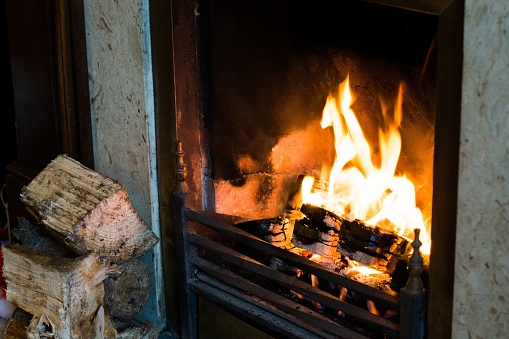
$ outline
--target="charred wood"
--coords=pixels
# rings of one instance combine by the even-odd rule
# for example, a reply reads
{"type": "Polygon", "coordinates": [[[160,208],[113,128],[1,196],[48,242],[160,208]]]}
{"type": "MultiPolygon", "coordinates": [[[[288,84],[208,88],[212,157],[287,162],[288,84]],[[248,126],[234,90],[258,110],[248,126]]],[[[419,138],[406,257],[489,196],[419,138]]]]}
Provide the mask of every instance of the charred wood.
{"type": "Polygon", "coordinates": [[[283,215],[274,218],[248,221],[235,224],[235,226],[266,241],[275,246],[281,248],[292,248],[291,242],[294,229],[294,223],[295,221],[283,215]]]}
{"type": "Polygon", "coordinates": [[[339,240],[339,232],[342,220],[335,214],[322,208],[308,204],[303,204],[301,210],[304,217],[296,221],[294,235],[306,248],[317,254],[328,257],[333,257],[336,253],[339,240]]]}
{"type": "Polygon", "coordinates": [[[391,273],[394,269],[399,259],[407,253],[409,249],[409,244],[407,240],[392,232],[386,231],[378,227],[370,227],[365,225],[362,221],[358,220],[351,221],[343,220],[339,234],[339,251],[364,265],[387,271],[391,273]]]}

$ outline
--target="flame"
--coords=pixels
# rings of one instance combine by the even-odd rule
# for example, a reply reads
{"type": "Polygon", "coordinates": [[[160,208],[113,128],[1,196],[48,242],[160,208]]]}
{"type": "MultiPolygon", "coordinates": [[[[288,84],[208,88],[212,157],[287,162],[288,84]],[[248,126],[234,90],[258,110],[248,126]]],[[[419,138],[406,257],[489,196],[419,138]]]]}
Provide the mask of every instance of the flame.
{"type": "Polygon", "coordinates": [[[321,124],[322,128],[332,127],[334,133],[336,157],[332,168],[323,167],[321,180],[328,183],[328,190],[324,192],[314,188],[315,177],[305,177],[302,184],[303,202],[323,207],[349,220],[360,219],[365,225],[374,227],[387,220],[394,225],[396,232],[401,236],[413,239],[413,230],[417,228],[421,229],[422,252],[429,254],[430,244],[420,209],[416,205],[415,188],[412,182],[404,175],[400,176],[395,174],[401,150],[402,140],[399,131],[402,119],[403,90],[401,84],[395,102],[392,117],[389,113],[389,106],[381,103],[384,125],[379,130],[380,165],[376,166],[372,160],[373,152],[351,107],[355,100],[350,88],[348,76],[340,85],[337,96],[329,95],[324,106],[321,124]]]}

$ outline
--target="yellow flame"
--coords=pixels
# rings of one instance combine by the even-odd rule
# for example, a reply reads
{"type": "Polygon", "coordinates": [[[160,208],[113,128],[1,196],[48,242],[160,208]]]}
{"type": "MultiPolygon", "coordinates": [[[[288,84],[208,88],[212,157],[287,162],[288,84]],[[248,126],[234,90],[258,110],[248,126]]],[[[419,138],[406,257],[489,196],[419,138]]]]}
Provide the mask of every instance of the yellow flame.
{"type": "Polygon", "coordinates": [[[324,106],[321,124],[322,128],[332,127],[334,132],[336,156],[333,166],[329,171],[324,167],[321,180],[328,182],[328,192],[314,189],[315,177],[305,177],[302,184],[303,202],[323,207],[349,220],[360,219],[367,225],[373,227],[386,220],[391,222],[400,236],[413,237],[413,230],[417,228],[421,229],[422,253],[429,253],[430,245],[420,209],[416,207],[415,188],[411,181],[404,176],[395,175],[402,144],[401,135],[399,131],[403,114],[403,90],[401,84],[395,102],[392,117],[388,114],[389,109],[383,102],[381,106],[385,124],[379,130],[380,167],[373,164],[372,157],[373,153],[352,108],[355,99],[350,89],[349,76],[340,84],[337,96],[329,95],[324,106]]]}

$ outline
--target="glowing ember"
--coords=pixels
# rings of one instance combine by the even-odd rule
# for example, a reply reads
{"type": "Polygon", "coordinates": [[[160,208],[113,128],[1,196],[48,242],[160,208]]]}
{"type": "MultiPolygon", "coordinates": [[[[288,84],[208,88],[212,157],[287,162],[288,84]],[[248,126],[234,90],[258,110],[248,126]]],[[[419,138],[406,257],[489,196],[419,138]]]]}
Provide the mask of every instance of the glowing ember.
{"type": "Polygon", "coordinates": [[[348,276],[350,276],[350,277],[357,274],[372,275],[377,275],[382,274],[382,272],[372,268],[364,266],[358,266],[350,269],[349,272],[348,276]]]}
{"type": "Polygon", "coordinates": [[[421,228],[422,253],[429,254],[430,245],[420,209],[416,207],[415,188],[411,181],[404,176],[395,175],[400,154],[402,141],[399,130],[403,114],[402,108],[403,94],[401,85],[395,102],[392,115],[389,114],[389,106],[382,103],[382,111],[385,125],[379,129],[380,166],[376,166],[372,160],[373,152],[351,107],[355,100],[350,90],[348,77],[340,84],[338,96],[329,95],[324,108],[321,123],[322,128],[332,127],[334,131],[336,158],[332,168],[323,168],[321,180],[328,183],[328,189],[324,190],[315,188],[315,178],[306,177],[302,183],[303,202],[322,207],[349,220],[362,220],[366,226],[376,227],[390,222],[399,235],[412,239],[414,228],[421,228]]]}

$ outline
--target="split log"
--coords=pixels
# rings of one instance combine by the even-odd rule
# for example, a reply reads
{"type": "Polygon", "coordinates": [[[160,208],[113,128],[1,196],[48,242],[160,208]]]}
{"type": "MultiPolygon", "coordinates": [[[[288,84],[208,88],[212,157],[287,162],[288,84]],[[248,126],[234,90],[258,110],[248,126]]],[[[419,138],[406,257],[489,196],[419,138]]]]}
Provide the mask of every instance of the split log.
{"type": "Polygon", "coordinates": [[[296,222],[294,233],[297,239],[301,242],[303,247],[317,254],[328,257],[332,257],[336,255],[339,238],[339,231],[343,220],[333,213],[323,208],[307,204],[302,204],[301,211],[305,217],[296,222]]]}
{"type": "Polygon", "coordinates": [[[242,222],[235,224],[236,227],[256,236],[279,248],[289,248],[293,247],[291,243],[294,226],[294,220],[284,215],[273,218],[261,219],[242,222]]]}
{"type": "Polygon", "coordinates": [[[148,268],[140,258],[139,258],[120,264],[117,267],[119,274],[109,276],[104,280],[105,292],[105,303],[109,312],[113,317],[124,320],[128,320],[135,317],[143,308],[148,300],[151,282],[148,268]]]}
{"type": "Polygon", "coordinates": [[[48,333],[54,333],[56,337],[69,338],[77,337],[84,338],[99,338],[104,336],[104,287],[102,282],[108,273],[108,268],[102,266],[98,257],[93,254],[73,259],[55,257],[34,251],[20,245],[7,245],[2,248],[4,262],[3,273],[7,286],[6,297],[8,301],[34,316],[27,330],[28,336],[32,335],[36,337],[48,333]]]}
{"type": "Polygon", "coordinates": [[[66,155],[59,155],[44,169],[22,190],[21,199],[36,218],[41,220],[44,225],[59,239],[63,241],[67,246],[80,255],[95,253],[113,262],[123,262],[139,256],[151,248],[158,242],[158,238],[144,222],[133,208],[126,188],[118,182],[96,172],[84,166],[66,155]]]}
{"type": "MultiPolygon", "coordinates": [[[[136,258],[129,261],[117,265],[116,268],[118,272],[107,277],[104,281],[105,292],[104,301],[107,309],[110,315],[116,318],[126,320],[133,318],[143,309],[149,297],[151,280],[148,268],[140,258],[136,258]]],[[[23,218],[19,218],[18,226],[12,230],[13,235],[18,242],[32,250],[51,255],[66,258],[76,258],[78,255],[71,251],[56,240],[42,224],[33,224],[23,218]]]]}
{"type": "Polygon", "coordinates": [[[408,253],[409,247],[409,242],[405,239],[392,232],[383,230],[378,227],[373,227],[365,226],[363,222],[359,220],[350,221],[344,220],[341,226],[339,234],[340,238],[339,243],[339,249],[341,253],[364,265],[392,273],[401,257],[408,253]]]}

